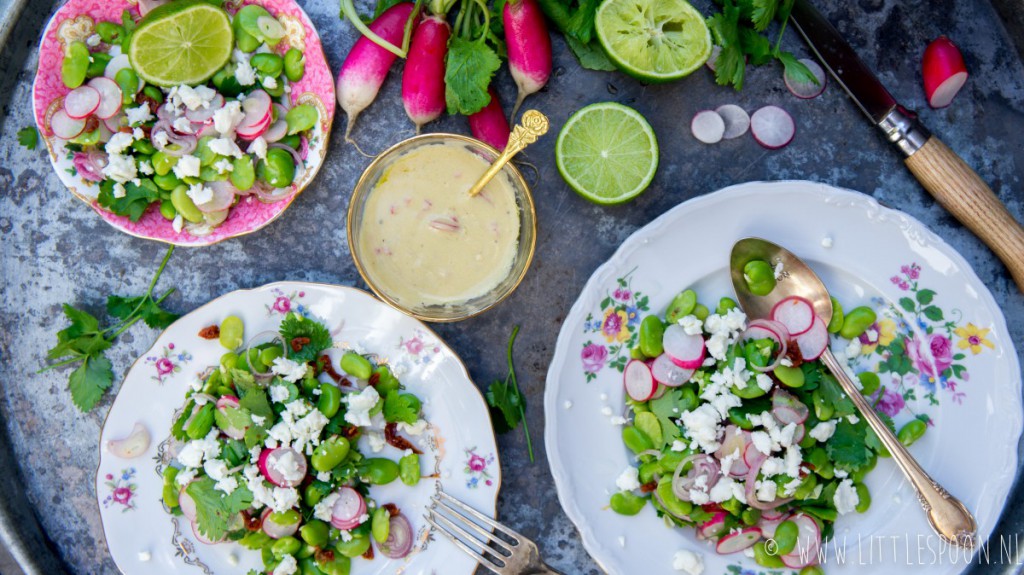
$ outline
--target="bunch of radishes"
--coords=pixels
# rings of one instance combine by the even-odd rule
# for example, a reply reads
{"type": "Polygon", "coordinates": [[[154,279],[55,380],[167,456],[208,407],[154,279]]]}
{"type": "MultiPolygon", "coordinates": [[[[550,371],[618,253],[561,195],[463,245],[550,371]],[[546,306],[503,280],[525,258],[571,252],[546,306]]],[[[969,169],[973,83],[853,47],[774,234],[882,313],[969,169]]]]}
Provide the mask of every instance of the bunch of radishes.
{"type": "MultiPolygon", "coordinates": [[[[347,115],[346,141],[352,142],[351,132],[358,115],[374,101],[391,67],[398,58],[406,59],[402,81],[402,98],[405,110],[418,132],[423,125],[436,119],[446,110],[467,115],[473,135],[499,149],[505,148],[509,133],[509,124],[491,82],[499,63],[497,52],[488,44],[499,44],[490,25],[490,8],[481,0],[434,0],[427,2],[428,14],[422,15],[414,3],[401,2],[388,8],[368,26],[360,21],[351,0],[342,0],[343,11],[362,34],[349,53],[339,73],[337,94],[340,105],[347,115]],[[453,61],[449,49],[454,45],[479,51],[475,60],[463,58],[453,61]],[[447,21],[449,11],[456,15],[454,26],[447,21]],[[467,98],[459,100],[460,91],[468,92],[467,98]],[[453,80],[471,78],[457,85],[453,80]]],[[[542,88],[550,77],[552,66],[550,40],[543,15],[535,0],[507,0],[501,11],[509,69],[520,91],[511,115],[513,120],[524,99],[542,88]]]]}

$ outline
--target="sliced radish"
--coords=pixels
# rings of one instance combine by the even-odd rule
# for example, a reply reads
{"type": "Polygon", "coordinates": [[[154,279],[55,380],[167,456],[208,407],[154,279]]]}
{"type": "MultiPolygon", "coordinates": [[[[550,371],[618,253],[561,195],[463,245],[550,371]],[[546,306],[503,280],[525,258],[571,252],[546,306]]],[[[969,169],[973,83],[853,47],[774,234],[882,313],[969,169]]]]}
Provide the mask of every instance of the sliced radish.
{"type": "Polygon", "coordinates": [[[711,53],[705,64],[712,72],[716,72],[716,68],[717,60],[719,56],[721,51],[721,47],[716,44],[712,48],[711,53]]]}
{"type": "Polygon", "coordinates": [[[743,453],[743,460],[748,468],[748,476],[753,473],[756,477],[756,474],[759,470],[761,465],[767,460],[768,455],[761,452],[751,441],[746,447],[743,453]]]}
{"type": "Polygon", "coordinates": [[[747,132],[750,126],[750,117],[742,107],[732,104],[727,104],[716,108],[715,112],[723,119],[725,127],[723,135],[723,139],[733,139],[743,135],[747,132]]]}
{"type": "Polygon", "coordinates": [[[72,119],[64,109],[58,109],[52,116],[50,122],[50,128],[57,137],[66,140],[70,140],[80,135],[85,129],[86,125],[86,121],[82,119],[72,119]]]}
{"type": "Polygon", "coordinates": [[[942,108],[948,106],[966,82],[968,74],[962,55],[957,47],[946,36],[941,36],[927,46],[922,61],[922,73],[925,92],[930,106],[934,108],[942,108]]]}
{"type": "Polygon", "coordinates": [[[205,123],[211,121],[215,113],[225,106],[225,98],[220,94],[216,94],[213,99],[209,102],[209,107],[206,108],[200,107],[195,110],[186,110],[185,115],[191,122],[198,123],[205,123]]]}
{"type": "Polygon", "coordinates": [[[774,510],[767,510],[769,511],[764,511],[756,526],[761,530],[763,538],[773,538],[778,527],[784,520],[784,515],[774,510]],[[777,515],[770,518],[766,516],[769,513],[776,513],[777,515]]]}
{"type": "Polygon", "coordinates": [[[201,543],[208,545],[214,545],[220,543],[224,541],[224,537],[218,540],[214,540],[201,533],[195,520],[191,521],[192,530],[197,540],[201,543]]]}
{"type": "Polygon", "coordinates": [[[723,138],[726,129],[724,119],[717,112],[710,110],[705,110],[697,113],[693,118],[691,122],[691,130],[695,138],[700,141],[707,144],[714,144],[720,142],[723,138]]]}
{"type": "Polygon", "coordinates": [[[766,510],[761,514],[761,518],[767,520],[778,520],[781,522],[788,514],[777,509],[773,509],[771,510],[766,510]]]}
{"type": "Polygon", "coordinates": [[[115,133],[128,126],[127,117],[123,114],[117,114],[112,117],[102,120],[102,122],[109,131],[115,133]]]}
{"type": "Polygon", "coordinates": [[[795,96],[802,99],[811,99],[820,95],[825,90],[827,79],[825,73],[821,66],[816,61],[809,59],[800,59],[799,62],[805,65],[813,75],[816,81],[801,81],[792,77],[787,68],[784,74],[784,82],[791,93],[795,96]]]}
{"type": "Polygon", "coordinates": [[[195,522],[197,515],[197,507],[194,500],[186,491],[187,485],[181,488],[179,492],[179,506],[183,515],[191,521],[195,522]]]}
{"type": "Polygon", "coordinates": [[[104,71],[104,77],[113,80],[115,80],[116,73],[123,69],[131,69],[131,64],[127,54],[119,54],[111,59],[107,64],[104,71]]]}
{"type": "Polygon", "coordinates": [[[780,301],[772,308],[771,317],[786,327],[792,337],[796,337],[808,331],[812,327],[815,317],[813,304],[806,299],[798,296],[790,296],[780,301]]]}
{"type": "Polygon", "coordinates": [[[264,90],[254,90],[242,103],[242,110],[245,114],[245,116],[239,125],[239,131],[243,130],[249,132],[254,128],[265,126],[269,126],[272,118],[272,99],[264,90]]]}
{"type": "Polygon", "coordinates": [[[662,384],[658,383],[656,389],[655,393],[651,396],[651,400],[660,398],[668,391],[668,387],[662,384]]]}
{"type": "Polygon", "coordinates": [[[676,365],[685,369],[695,370],[701,367],[705,354],[706,348],[704,339],[701,334],[688,334],[683,327],[677,324],[672,324],[666,328],[663,337],[664,351],[676,365]]]}
{"type": "Polygon", "coordinates": [[[809,408],[792,394],[780,388],[776,388],[772,395],[772,414],[778,421],[781,425],[796,424],[801,424],[806,420],[809,415],[809,408]]]}
{"type": "Polygon", "coordinates": [[[215,404],[218,409],[230,407],[235,408],[239,407],[239,400],[236,396],[230,395],[222,395],[215,404]]]}
{"type": "Polygon", "coordinates": [[[756,327],[765,328],[776,334],[779,341],[788,341],[791,339],[791,335],[787,327],[780,322],[770,319],[765,319],[759,318],[749,322],[748,327],[756,327]]]}
{"type": "Polygon", "coordinates": [[[806,361],[811,361],[817,359],[823,354],[829,343],[829,337],[826,323],[819,317],[815,315],[813,326],[805,333],[797,336],[796,341],[802,357],[806,361]]]}
{"type": "Polygon", "coordinates": [[[93,114],[100,107],[101,97],[99,91],[89,85],[84,85],[73,90],[66,95],[64,101],[64,108],[70,118],[75,119],[84,119],[93,114]]]}
{"type": "Polygon", "coordinates": [[[363,497],[356,491],[350,487],[344,486],[336,491],[338,497],[333,505],[332,512],[331,523],[336,529],[346,530],[354,528],[360,524],[360,517],[366,513],[367,508],[363,497]]]}
{"type": "Polygon", "coordinates": [[[206,187],[210,189],[213,193],[212,197],[209,201],[195,205],[201,212],[218,212],[230,208],[234,202],[236,195],[236,191],[232,184],[228,181],[213,181],[207,183],[206,187]]]}
{"type": "Polygon", "coordinates": [[[698,529],[699,534],[708,539],[716,538],[727,531],[725,520],[728,515],[723,511],[718,511],[707,521],[701,524],[698,529]]]}
{"type": "Polygon", "coordinates": [[[122,92],[119,86],[112,80],[106,77],[97,77],[89,81],[88,86],[96,90],[100,96],[100,102],[98,107],[94,112],[98,119],[105,120],[114,116],[122,109],[122,92]]]}
{"type": "Polygon", "coordinates": [[[797,425],[793,438],[792,443],[797,444],[803,440],[806,434],[806,428],[804,422],[797,425]]]}
{"type": "Polygon", "coordinates": [[[263,123],[252,125],[240,125],[236,130],[236,135],[245,140],[251,141],[264,134],[270,128],[270,118],[269,115],[263,123]]]}
{"type": "Polygon", "coordinates": [[[269,143],[273,143],[281,140],[287,135],[288,127],[287,122],[282,118],[271,124],[263,135],[263,138],[269,143]]]}
{"type": "Polygon", "coordinates": [[[675,364],[668,355],[663,354],[654,360],[651,366],[651,373],[658,382],[670,387],[679,387],[688,381],[696,370],[682,368],[675,364]]]}
{"type": "Polygon", "coordinates": [[[720,554],[729,554],[739,552],[753,546],[762,536],[762,532],[757,527],[751,527],[735,532],[731,532],[722,536],[719,540],[716,546],[716,551],[720,554]]]}
{"type": "Polygon", "coordinates": [[[631,360],[626,366],[624,370],[624,384],[626,392],[630,398],[636,401],[647,401],[654,395],[658,388],[658,384],[654,379],[650,369],[645,362],[638,360],[631,360]]]}
{"type": "Polygon", "coordinates": [[[301,483],[305,477],[307,469],[307,464],[304,456],[296,450],[286,447],[267,449],[261,452],[258,462],[258,466],[263,476],[270,482],[279,487],[293,487],[301,483]]]}
{"type": "Polygon", "coordinates": [[[283,524],[273,521],[272,516],[273,514],[271,509],[265,509],[261,516],[261,528],[266,535],[273,539],[278,539],[293,536],[298,530],[302,521],[298,521],[288,524],[283,524]]]}
{"type": "Polygon", "coordinates": [[[788,568],[801,569],[810,565],[818,564],[818,553],[821,541],[820,529],[815,521],[805,514],[798,514],[789,520],[797,524],[798,528],[798,536],[797,545],[791,553],[779,557],[788,568]]]}
{"type": "Polygon", "coordinates": [[[795,134],[795,125],[791,116],[784,109],[770,105],[758,109],[751,117],[751,131],[756,141],[764,147],[770,149],[779,149],[790,143],[795,134]]]}

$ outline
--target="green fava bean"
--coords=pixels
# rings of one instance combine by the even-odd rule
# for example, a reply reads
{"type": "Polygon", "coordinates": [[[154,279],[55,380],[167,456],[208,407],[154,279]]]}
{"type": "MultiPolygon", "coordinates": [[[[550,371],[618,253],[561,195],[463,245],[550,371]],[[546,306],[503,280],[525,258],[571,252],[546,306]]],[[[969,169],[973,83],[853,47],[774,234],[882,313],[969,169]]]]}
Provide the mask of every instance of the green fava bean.
{"type": "Polygon", "coordinates": [[[214,403],[207,403],[201,407],[185,430],[186,434],[190,439],[195,440],[204,438],[210,431],[213,428],[215,407],[214,403]]]}
{"type": "Polygon", "coordinates": [[[778,365],[773,372],[780,382],[791,388],[802,388],[805,382],[805,375],[801,368],[778,365]]]}
{"type": "Polygon", "coordinates": [[[659,421],[656,415],[650,412],[640,412],[635,415],[634,426],[646,436],[651,441],[652,445],[660,447],[664,440],[663,430],[659,421]]]}
{"type": "Polygon", "coordinates": [[[74,41],[68,48],[67,54],[62,61],[62,80],[66,87],[73,89],[81,86],[84,82],[87,75],[90,63],[90,53],[87,45],[80,41],[74,41]]]}
{"type": "Polygon", "coordinates": [[[177,164],[178,158],[168,155],[164,152],[157,151],[151,158],[151,161],[156,175],[163,176],[172,172],[173,167],[177,164]]]}
{"type": "Polygon", "coordinates": [[[293,182],[295,174],[295,166],[294,161],[290,153],[284,150],[277,148],[273,148],[268,150],[266,159],[259,162],[257,166],[257,177],[268,184],[275,188],[283,188],[290,185],[293,182]]]}
{"type": "Polygon", "coordinates": [[[184,185],[180,185],[172,191],[170,200],[177,211],[185,220],[194,223],[200,223],[204,221],[204,217],[203,212],[198,209],[191,198],[187,195],[188,187],[184,185]]]}
{"type": "Polygon", "coordinates": [[[317,408],[325,417],[330,418],[337,414],[340,408],[340,402],[342,395],[341,390],[336,386],[328,384],[324,384],[319,387],[321,392],[317,402],[317,408]]]}
{"type": "Polygon", "coordinates": [[[420,460],[417,454],[413,453],[402,457],[399,461],[399,476],[401,480],[405,485],[412,486],[416,485],[420,481],[421,475],[420,460]]]}
{"type": "Polygon", "coordinates": [[[351,559],[344,556],[335,556],[331,559],[322,558],[316,562],[318,567],[325,575],[349,575],[351,571],[351,559]]]}
{"type": "Polygon", "coordinates": [[[922,437],[926,431],[927,427],[926,423],[919,419],[913,419],[905,424],[897,433],[897,437],[904,446],[909,447],[922,437]]]}
{"type": "Polygon", "coordinates": [[[845,316],[842,327],[839,331],[839,335],[844,338],[851,340],[860,336],[872,325],[877,321],[877,315],[873,310],[867,307],[861,306],[849,311],[845,316]]]}
{"type": "Polygon", "coordinates": [[[798,541],[799,535],[799,528],[794,521],[784,521],[777,526],[773,539],[776,541],[778,555],[786,555],[794,550],[798,541]]]}
{"type": "Polygon", "coordinates": [[[284,352],[280,347],[275,346],[264,349],[260,352],[260,362],[267,367],[272,367],[275,359],[283,356],[284,352]]]}
{"type": "Polygon", "coordinates": [[[369,379],[373,372],[373,368],[370,362],[362,356],[353,352],[346,352],[340,360],[340,366],[342,370],[356,378],[365,380],[369,379]]]}
{"type": "Polygon", "coordinates": [[[751,293],[760,296],[765,296],[775,289],[776,284],[776,280],[773,267],[766,261],[762,260],[752,260],[745,265],[743,269],[744,278],[751,293]]]}
{"type": "Polygon", "coordinates": [[[391,460],[383,458],[368,458],[363,461],[360,466],[360,475],[363,480],[373,485],[382,485],[391,483],[398,478],[399,472],[399,468],[398,464],[391,460]]]}
{"type": "Polygon", "coordinates": [[[115,75],[114,80],[118,85],[122,92],[122,101],[123,105],[127,106],[134,103],[135,97],[140,88],[140,81],[138,75],[130,68],[125,68],[118,71],[115,75]]]}
{"type": "Polygon", "coordinates": [[[684,517],[688,516],[693,508],[692,503],[680,500],[674,493],[672,486],[671,477],[663,478],[656,489],[660,500],[665,510],[674,515],[684,517]]]}
{"type": "Polygon", "coordinates": [[[113,22],[102,21],[96,24],[96,32],[104,43],[115,45],[120,45],[125,36],[126,32],[124,27],[113,22]]]}
{"type": "Polygon", "coordinates": [[[702,321],[706,320],[710,313],[707,307],[699,303],[694,306],[692,314],[702,321]]]}
{"type": "Polygon", "coordinates": [[[283,526],[287,526],[299,523],[302,519],[301,513],[293,509],[290,509],[285,511],[271,513],[269,517],[272,522],[283,526]]]}
{"type": "Polygon", "coordinates": [[[648,357],[657,357],[663,353],[663,339],[665,330],[665,326],[660,318],[653,315],[649,315],[642,320],[639,331],[639,346],[644,355],[648,357]]]}
{"type": "Polygon", "coordinates": [[[300,536],[305,543],[314,547],[321,547],[327,543],[329,535],[329,527],[327,523],[319,520],[311,520],[300,528],[300,536]]]}
{"type": "Polygon", "coordinates": [[[741,515],[741,519],[744,524],[751,526],[756,524],[760,520],[761,516],[761,511],[757,509],[753,508],[744,509],[741,515]]]}
{"type": "Polygon", "coordinates": [[[617,513],[622,515],[631,516],[638,514],[647,502],[647,498],[641,497],[629,492],[619,492],[612,495],[610,502],[610,508],[617,513]]]}
{"type": "Polygon", "coordinates": [[[820,422],[830,420],[834,412],[834,407],[831,403],[827,402],[819,390],[815,390],[812,394],[812,400],[814,407],[816,416],[820,422]]]}
{"type": "Polygon", "coordinates": [[[349,541],[340,541],[335,544],[335,549],[341,556],[353,558],[361,556],[370,548],[371,542],[369,537],[365,536],[355,536],[349,541]]]}
{"type": "Polygon", "coordinates": [[[312,507],[321,501],[331,490],[331,485],[317,480],[310,483],[305,489],[303,495],[303,500],[306,505],[312,507]]]}
{"type": "Polygon", "coordinates": [[[165,219],[169,221],[173,221],[177,215],[177,212],[170,200],[162,200],[160,206],[160,213],[165,219]]]}
{"type": "Polygon", "coordinates": [[[720,299],[720,300],[715,312],[719,315],[725,315],[728,311],[737,307],[737,303],[729,297],[724,297],[720,299]]]}
{"type": "Polygon", "coordinates": [[[284,59],[280,55],[272,53],[259,53],[252,56],[250,60],[250,65],[258,71],[268,76],[275,77],[281,74],[284,68],[284,59]]]}
{"type": "Polygon", "coordinates": [[[260,80],[263,90],[265,91],[274,98],[278,98],[283,95],[285,86],[283,82],[279,82],[273,87],[267,86],[267,81],[272,79],[275,82],[277,82],[276,78],[272,78],[267,76],[260,80]]]}
{"type": "Polygon", "coordinates": [[[871,504],[871,497],[870,492],[866,486],[862,483],[856,483],[855,488],[858,498],[858,502],[854,509],[859,513],[863,513],[867,511],[871,504]]]}
{"type": "Polygon", "coordinates": [[[110,60],[112,59],[109,55],[101,53],[96,53],[91,55],[91,61],[88,67],[86,76],[89,78],[95,78],[104,75],[106,67],[110,60]]]}
{"type": "Polygon", "coordinates": [[[165,506],[169,509],[173,509],[179,506],[179,500],[180,488],[172,483],[170,484],[164,484],[162,488],[162,499],[165,506]]]}
{"type": "Polygon", "coordinates": [[[861,394],[870,396],[875,393],[880,386],[880,378],[876,373],[867,371],[856,374],[861,384],[861,394]]]}
{"type": "Polygon", "coordinates": [[[297,151],[301,146],[301,139],[299,135],[290,135],[283,138],[278,142],[283,145],[287,146],[297,151]]]}
{"type": "Polygon", "coordinates": [[[754,558],[755,562],[764,567],[775,569],[781,569],[785,568],[785,565],[781,559],[777,555],[773,547],[772,552],[769,552],[766,548],[766,542],[763,541],[758,543],[754,546],[754,558]]]}
{"type": "Polygon", "coordinates": [[[371,522],[371,532],[374,539],[379,543],[386,541],[390,532],[390,513],[385,507],[379,507],[373,512],[371,522]]]}
{"type": "Polygon", "coordinates": [[[230,178],[232,183],[238,190],[243,191],[251,189],[255,183],[255,169],[251,157],[247,155],[243,156],[234,160],[230,178]]]}
{"type": "Polygon", "coordinates": [[[820,566],[816,565],[807,566],[799,571],[799,575],[824,575],[824,570],[820,566]]]}
{"type": "Polygon", "coordinates": [[[295,48],[290,48],[285,55],[283,64],[285,74],[290,82],[298,82],[304,77],[305,71],[305,58],[303,52],[295,48]]]}
{"type": "Polygon", "coordinates": [[[638,454],[653,449],[653,444],[650,438],[640,430],[633,426],[624,426],[622,432],[623,443],[635,454],[638,454]]]}
{"type": "Polygon", "coordinates": [[[330,471],[342,462],[346,458],[350,451],[350,443],[345,437],[335,436],[325,441],[315,449],[310,459],[311,464],[316,471],[323,472],[330,471]]]}
{"type": "Polygon", "coordinates": [[[142,91],[145,96],[150,99],[154,101],[158,105],[164,103],[164,96],[162,91],[158,87],[151,85],[146,85],[142,91]]]}
{"type": "Polygon", "coordinates": [[[153,182],[159,188],[166,191],[171,191],[184,184],[176,175],[169,171],[169,172],[162,175],[157,174],[152,177],[153,182]]]}
{"type": "Polygon", "coordinates": [[[224,348],[231,350],[236,349],[241,346],[244,336],[244,322],[238,317],[233,315],[229,315],[222,320],[220,327],[219,341],[224,348]]]}
{"type": "Polygon", "coordinates": [[[312,106],[307,104],[303,104],[294,107],[286,113],[285,120],[288,126],[288,135],[295,135],[310,129],[314,127],[319,117],[317,110],[312,106]]]}
{"type": "Polygon", "coordinates": [[[694,291],[689,289],[682,292],[676,296],[669,305],[666,315],[666,320],[670,323],[676,323],[682,318],[692,313],[697,303],[697,296],[694,291]]]}
{"type": "Polygon", "coordinates": [[[832,302],[833,313],[828,325],[827,329],[829,333],[838,334],[842,328],[845,316],[843,308],[840,302],[834,297],[830,296],[831,304],[832,302]]]}
{"type": "Polygon", "coordinates": [[[240,51],[247,53],[251,53],[258,49],[262,43],[260,40],[239,27],[234,26],[236,45],[240,51]]]}
{"type": "Polygon", "coordinates": [[[271,549],[274,556],[280,558],[286,555],[293,555],[301,549],[302,545],[299,540],[291,536],[287,536],[279,539],[272,545],[271,549]]]}

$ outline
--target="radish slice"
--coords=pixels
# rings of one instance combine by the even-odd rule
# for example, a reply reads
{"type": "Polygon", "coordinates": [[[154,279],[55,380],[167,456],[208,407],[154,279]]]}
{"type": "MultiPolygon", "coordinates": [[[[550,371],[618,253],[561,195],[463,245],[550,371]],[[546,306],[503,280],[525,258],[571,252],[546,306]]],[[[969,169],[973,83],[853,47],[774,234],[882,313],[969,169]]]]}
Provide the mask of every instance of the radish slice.
{"type": "Polygon", "coordinates": [[[225,98],[220,94],[216,94],[209,104],[209,108],[204,108],[200,107],[195,110],[186,110],[185,115],[191,122],[198,123],[205,123],[212,120],[215,113],[225,106],[225,98]]]}
{"type": "Polygon", "coordinates": [[[305,457],[296,450],[286,447],[262,450],[258,462],[258,467],[265,478],[273,484],[279,487],[293,487],[302,482],[306,475],[307,467],[305,457]]]}
{"type": "Polygon", "coordinates": [[[104,77],[114,81],[117,72],[123,69],[131,69],[131,64],[127,54],[119,54],[111,59],[107,64],[104,71],[104,77]]]}
{"type": "Polygon", "coordinates": [[[390,517],[390,522],[388,536],[383,543],[378,543],[377,546],[381,553],[387,557],[393,559],[400,559],[408,555],[412,548],[413,542],[413,534],[411,526],[407,519],[401,514],[390,517]]]}
{"type": "Polygon", "coordinates": [[[715,453],[715,457],[720,461],[734,454],[740,455],[734,460],[729,468],[729,475],[736,477],[741,477],[746,475],[749,470],[749,466],[745,462],[743,455],[750,443],[750,433],[734,425],[730,425],[726,427],[722,442],[719,448],[715,453]]]}
{"type": "Polygon", "coordinates": [[[721,52],[721,47],[716,44],[712,46],[711,53],[705,64],[712,72],[716,72],[716,68],[717,60],[721,52]]]}
{"type": "MultiPolygon", "coordinates": [[[[762,513],[761,518],[767,520],[778,520],[781,522],[785,518],[787,514],[783,512],[776,509],[771,510],[767,510],[762,513]]],[[[761,530],[764,531],[764,529],[761,530]]]]}
{"type": "Polygon", "coordinates": [[[656,387],[655,393],[651,396],[651,400],[660,398],[660,397],[664,396],[668,389],[668,387],[662,384],[658,383],[656,387]]]}
{"type": "Polygon", "coordinates": [[[756,477],[756,472],[759,471],[760,467],[768,457],[768,455],[763,453],[754,446],[753,442],[749,442],[743,453],[743,460],[748,468],[748,475],[753,473],[756,477]]]}
{"type": "Polygon", "coordinates": [[[70,140],[76,137],[82,133],[86,126],[86,121],[81,119],[72,119],[64,109],[58,109],[52,116],[50,122],[50,127],[56,137],[66,140],[70,140]]]}
{"type": "Polygon", "coordinates": [[[660,383],[670,387],[677,387],[682,385],[688,381],[696,370],[682,368],[675,364],[668,355],[663,354],[654,360],[651,366],[651,371],[654,378],[660,383]]]}
{"type": "Polygon", "coordinates": [[[788,68],[784,74],[784,82],[791,93],[798,98],[805,99],[811,99],[818,96],[825,90],[827,79],[824,71],[820,65],[816,61],[809,59],[800,59],[799,62],[805,65],[814,76],[817,81],[800,81],[790,76],[788,68]]]}
{"type": "Polygon", "coordinates": [[[739,531],[729,533],[721,537],[716,546],[716,551],[720,554],[729,554],[738,552],[753,546],[762,536],[761,530],[755,527],[751,527],[739,531]]]}
{"type": "Polygon", "coordinates": [[[102,121],[105,127],[113,133],[115,133],[128,126],[127,117],[123,114],[117,114],[112,117],[102,121]]]}
{"type": "MultiPolygon", "coordinates": [[[[231,395],[224,395],[219,398],[216,403],[217,410],[223,413],[228,409],[237,409],[239,406],[239,399],[231,395]]],[[[240,440],[244,438],[247,427],[233,427],[222,428],[221,431],[230,438],[240,440]]]]}
{"type": "Polygon", "coordinates": [[[218,540],[213,540],[201,533],[195,520],[191,521],[192,530],[197,540],[201,543],[208,545],[214,545],[220,543],[224,541],[224,537],[218,540]]]}
{"type": "Polygon", "coordinates": [[[281,140],[287,135],[288,127],[287,122],[282,118],[271,124],[263,135],[263,138],[269,143],[273,143],[281,140]]]}
{"type": "Polygon", "coordinates": [[[100,93],[94,88],[85,84],[73,90],[66,95],[64,102],[64,108],[68,115],[73,119],[84,119],[91,115],[99,108],[101,100],[100,93]]]}
{"type": "Polygon", "coordinates": [[[731,104],[727,104],[716,108],[715,112],[723,119],[725,126],[723,137],[725,139],[733,139],[743,135],[747,132],[750,126],[750,117],[744,109],[737,105],[731,104]]]}
{"type": "Polygon", "coordinates": [[[245,140],[251,141],[264,134],[268,129],[270,125],[270,116],[268,115],[263,123],[252,125],[239,126],[236,130],[236,135],[245,140]]]}
{"type": "Polygon", "coordinates": [[[778,302],[771,311],[771,317],[786,327],[792,337],[799,336],[812,328],[815,317],[813,305],[806,299],[798,296],[790,296],[778,302]]]}
{"type": "Polygon", "coordinates": [[[813,326],[805,333],[795,338],[802,357],[806,361],[811,361],[817,359],[823,354],[829,343],[829,337],[826,324],[820,317],[815,316],[813,326]]]}
{"type": "Polygon", "coordinates": [[[948,106],[966,82],[968,74],[962,55],[957,47],[946,36],[940,36],[927,47],[924,53],[922,61],[922,73],[925,92],[930,106],[934,108],[942,108],[948,106]]]}
{"type": "Polygon", "coordinates": [[[761,517],[756,526],[760,529],[763,537],[768,538],[773,538],[778,527],[784,520],[784,515],[773,510],[763,512],[761,517]],[[776,513],[776,516],[770,517],[770,518],[766,515],[770,513],[776,513]]]}
{"type": "Polygon", "coordinates": [[[242,109],[245,113],[245,117],[236,130],[237,134],[244,139],[254,139],[264,132],[270,125],[272,118],[272,99],[264,90],[254,90],[242,103],[242,109]]]}
{"type": "Polygon", "coordinates": [[[695,370],[701,367],[706,352],[705,341],[701,334],[688,334],[683,327],[676,324],[672,324],[666,328],[663,338],[664,351],[676,365],[685,369],[695,370]]]}
{"type": "Polygon", "coordinates": [[[772,394],[772,414],[782,425],[795,424],[801,424],[806,420],[809,415],[809,408],[790,393],[777,387],[772,394]]]}
{"type": "Polygon", "coordinates": [[[150,445],[151,441],[151,436],[145,425],[140,422],[136,422],[131,433],[127,436],[121,439],[108,441],[107,448],[110,453],[120,458],[127,459],[131,459],[144,454],[150,445]]]}
{"type": "Polygon", "coordinates": [[[94,113],[99,119],[104,120],[108,119],[116,115],[122,109],[122,92],[119,86],[111,79],[104,77],[98,77],[92,79],[87,85],[96,90],[100,96],[100,103],[94,113]]]}
{"type": "Polygon", "coordinates": [[[779,107],[770,105],[759,109],[751,117],[751,131],[756,141],[764,147],[770,149],[779,149],[790,143],[795,134],[795,125],[793,119],[786,111],[779,107]]]}
{"type": "Polygon", "coordinates": [[[707,539],[712,539],[718,537],[723,533],[727,532],[725,521],[727,514],[723,511],[719,511],[714,514],[712,518],[700,525],[698,529],[700,535],[707,539]]]}
{"type": "Polygon", "coordinates": [[[230,208],[234,202],[236,195],[236,191],[229,181],[215,181],[206,183],[206,187],[213,191],[213,197],[208,201],[201,204],[196,204],[196,207],[203,212],[218,212],[230,208]]]}
{"type": "Polygon", "coordinates": [[[651,370],[643,361],[637,360],[631,360],[626,366],[624,370],[624,384],[626,392],[631,399],[642,402],[650,399],[654,395],[658,388],[658,384],[654,379],[652,375],[651,370]]]}
{"type": "Polygon", "coordinates": [[[806,434],[806,428],[803,422],[797,425],[793,438],[793,442],[794,444],[798,443],[803,440],[806,434]]]}
{"type": "Polygon", "coordinates": [[[723,138],[726,128],[724,119],[717,112],[709,110],[705,110],[697,113],[693,118],[691,122],[691,131],[696,139],[706,144],[714,144],[720,142],[723,138]]]}
{"type": "Polygon", "coordinates": [[[197,514],[197,507],[194,500],[186,491],[187,485],[181,488],[179,492],[179,506],[184,516],[193,522],[196,520],[197,514]]]}
{"type": "Polygon", "coordinates": [[[222,395],[215,404],[218,409],[229,407],[236,408],[239,406],[239,399],[232,395],[222,395]]]}
{"type": "Polygon", "coordinates": [[[758,318],[749,322],[748,327],[760,327],[765,328],[775,333],[780,341],[787,341],[792,339],[791,335],[787,327],[783,324],[777,321],[770,319],[762,319],[758,318]]]}
{"type": "Polygon", "coordinates": [[[293,536],[298,530],[302,521],[297,521],[287,525],[278,523],[272,520],[272,509],[265,509],[261,516],[261,524],[263,532],[272,539],[278,539],[293,536]]]}
{"type": "Polygon", "coordinates": [[[779,557],[788,568],[798,569],[818,563],[818,551],[821,543],[820,530],[816,522],[805,514],[799,514],[789,519],[798,525],[798,534],[797,545],[791,553],[779,557]]]}
{"type": "Polygon", "coordinates": [[[333,506],[332,511],[331,523],[336,529],[346,530],[354,528],[360,524],[359,518],[366,513],[367,508],[363,497],[356,491],[350,487],[345,486],[338,489],[336,492],[338,496],[333,506]]]}

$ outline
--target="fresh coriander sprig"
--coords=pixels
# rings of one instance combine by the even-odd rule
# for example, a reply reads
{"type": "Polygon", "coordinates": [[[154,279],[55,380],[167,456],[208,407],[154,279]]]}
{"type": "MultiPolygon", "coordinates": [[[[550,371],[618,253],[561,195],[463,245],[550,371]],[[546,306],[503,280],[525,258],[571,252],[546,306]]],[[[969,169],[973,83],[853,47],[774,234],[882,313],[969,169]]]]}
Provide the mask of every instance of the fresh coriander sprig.
{"type": "Polygon", "coordinates": [[[526,419],[526,402],[519,388],[513,364],[513,346],[519,330],[518,325],[513,328],[507,347],[507,360],[509,371],[504,381],[496,380],[489,385],[486,395],[487,402],[490,406],[496,429],[499,433],[504,433],[512,430],[522,423],[530,461],[534,462],[534,456],[531,438],[526,419]]]}
{"type": "Polygon", "coordinates": [[[38,132],[35,127],[30,126],[22,129],[17,132],[19,144],[29,150],[35,150],[37,146],[39,137],[38,132]]]}
{"type": "Polygon", "coordinates": [[[112,365],[105,353],[119,336],[140,320],[155,329],[165,329],[180,316],[166,311],[159,306],[176,288],[171,288],[157,299],[153,299],[153,291],[174,250],[173,246],[168,249],[145,294],[137,297],[109,296],[107,300],[107,314],[121,321],[101,329],[98,319],[86,311],[67,304],[62,305],[64,313],[70,322],[69,326],[57,333],[57,344],[47,352],[47,360],[56,361],[41,369],[39,373],[81,362],[80,366],[69,375],[69,384],[73,402],[83,413],[91,410],[99,401],[104,393],[113,383],[112,365]]]}

